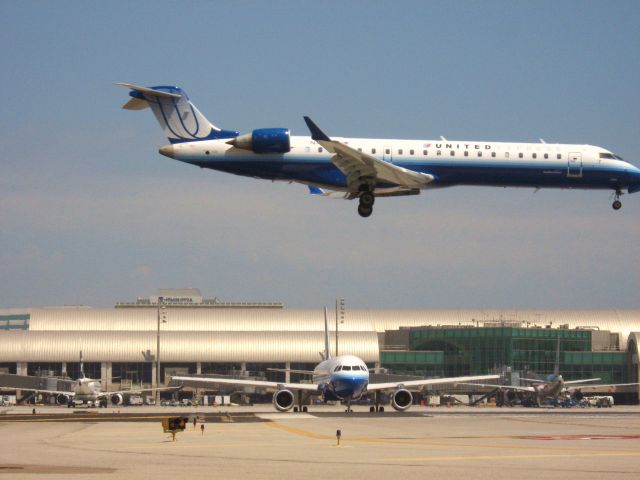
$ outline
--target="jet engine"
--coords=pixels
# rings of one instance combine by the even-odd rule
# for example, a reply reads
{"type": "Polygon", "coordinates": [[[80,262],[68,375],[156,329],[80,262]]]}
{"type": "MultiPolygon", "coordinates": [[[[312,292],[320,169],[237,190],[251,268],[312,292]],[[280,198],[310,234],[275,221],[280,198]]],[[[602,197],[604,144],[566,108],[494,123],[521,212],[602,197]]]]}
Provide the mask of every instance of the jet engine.
{"type": "Polygon", "coordinates": [[[249,150],[259,154],[272,153],[286,153],[290,151],[290,133],[288,128],[264,128],[254,130],[250,133],[239,136],[230,140],[227,143],[240,149],[249,150]]]}
{"type": "Polygon", "coordinates": [[[68,404],[70,400],[70,396],[65,394],[58,394],[56,397],[56,403],[59,405],[66,405],[68,404]]]}
{"type": "Polygon", "coordinates": [[[293,406],[295,400],[294,395],[290,390],[282,389],[275,392],[273,396],[273,402],[274,406],[278,411],[283,412],[290,410],[293,406]]]}
{"type": "Polygon", "coordinates": [[[403,388],[399,388],[392,394],[391,401],[392,406],[395,410],[400,411],[405,411],[411,406],[413,402],[413,398],[411,392],[403,388]]]}
{"type": "Polygon", "coordinates": [[[119,393],[115,393],[110,396],[110,400],[113,405],[119,405],[123,403],[123,396],[119,393]]]}

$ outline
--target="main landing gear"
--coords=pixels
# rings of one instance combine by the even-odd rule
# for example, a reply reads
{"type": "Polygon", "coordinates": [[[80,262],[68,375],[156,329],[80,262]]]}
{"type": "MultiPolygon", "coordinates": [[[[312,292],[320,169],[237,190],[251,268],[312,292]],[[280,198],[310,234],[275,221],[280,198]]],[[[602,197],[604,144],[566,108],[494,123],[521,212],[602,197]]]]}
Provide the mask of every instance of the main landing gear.
{"type": "Polygon", "coordinates": [[[384,411],[384,406],[380,405],[380,396],[378,391],[375,391],[374,396],[374,405],[370,407],[370,413],[377,413],[375,412],[383,413],[384,411]]]}
{"type": "Polygon", "coordinates": [[[374,202],[375,202],[375,198],[372,192],[367,190],[360,194],[359,201],[358,212],[360,216],[364,217],[368,217],[372,214],[374,202]]]}
{"type": "Polygon", "coordinates": [[[622,204],[620,200],[619,200],[622,194],[623,193],[619,190],[616,190],[615,197],[615,199],[612,205],[612,208],[615,210],[619,210],[622,206],[622,204]]]}

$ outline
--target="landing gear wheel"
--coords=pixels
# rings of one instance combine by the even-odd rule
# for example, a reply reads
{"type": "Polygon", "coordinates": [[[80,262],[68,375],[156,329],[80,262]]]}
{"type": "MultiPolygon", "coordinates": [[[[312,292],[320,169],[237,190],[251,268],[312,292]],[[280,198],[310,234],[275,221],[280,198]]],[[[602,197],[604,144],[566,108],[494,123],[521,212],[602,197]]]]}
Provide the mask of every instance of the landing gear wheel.
{"type": "Polygon", "coordinates": [[[367,207],[372,207],[375,201],[375,199],[374,195],[370,192],[365,192],[361,194],[360,199],[360,205],[367,207]]]}
{"type": "Polygon", "coordinates": [[[308,410],[307,406],[303,406],[301,410],[303,413],[307,413],[308,411],[308,410]]]}
{"type": "Polygon", "coordinates": [[[360,216],[365,218],[368,217],[372,214],[373,209],[371,206],[367,207],[366,207],[361,204],[358,207],[358,212],[360,216]]]}
{"type": "Polygon", "coordinates": [[[615,200],[612,205],[612,206],[614,210],[618,210],[622,207],[622,203],[618,200],[615,200]]]}

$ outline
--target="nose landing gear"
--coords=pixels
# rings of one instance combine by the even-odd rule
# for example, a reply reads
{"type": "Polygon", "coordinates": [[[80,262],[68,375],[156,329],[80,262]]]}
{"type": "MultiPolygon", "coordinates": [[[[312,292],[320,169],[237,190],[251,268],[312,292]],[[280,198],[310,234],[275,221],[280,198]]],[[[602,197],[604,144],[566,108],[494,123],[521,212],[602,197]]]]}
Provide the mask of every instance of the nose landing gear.
{"type": "Polygon", "coordinates": [[[622,206],[622,204],[620,200],[619,200],[622,194],[623,193],[619,190],[616,190],[615,197],[615,199],[612,205],[612,208],[615,210],[619,210],[622,206]]]}

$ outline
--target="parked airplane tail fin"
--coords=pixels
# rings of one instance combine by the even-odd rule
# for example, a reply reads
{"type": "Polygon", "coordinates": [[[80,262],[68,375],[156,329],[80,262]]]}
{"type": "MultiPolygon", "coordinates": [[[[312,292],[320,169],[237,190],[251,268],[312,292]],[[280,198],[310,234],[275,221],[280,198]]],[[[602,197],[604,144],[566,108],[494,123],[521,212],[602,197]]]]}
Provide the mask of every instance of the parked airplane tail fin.
{"type": "Polygon", "coordinates": [[[556,351],[556,355],[554,367],[554,375],[557,377],[560,373],[560,338],[559,336],[557,340],[556,351]]]}
{"type": "Polygon", "coordinates": [[[86,378],[85,377],[83,362],[83,353],[81,349],[80,351],[80,378],[82,379],[86,378]]]}
{"type": "Polygon", "coordinates": [[[184,90],[175,86],[142,87],[126,83],[117,84],[130,89],[129,94],[131,99],[123,105],[123,109],[140,110],[150,107],[165,134],[171,143],[178,143],[202,140],[208,140],[234,138],[238,136],[240,132],[220,129],[211,123],[193,104],[184,90]]]}
{"type": "Polygon", "coordinates": [[[323,355],[325,360],[331,358],[330,344],[329,335],[328,322],[327,309],[328,308],[324,307],[324,322],[325,344],[325,348],[324,355],[323,355]]]}

